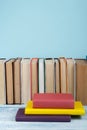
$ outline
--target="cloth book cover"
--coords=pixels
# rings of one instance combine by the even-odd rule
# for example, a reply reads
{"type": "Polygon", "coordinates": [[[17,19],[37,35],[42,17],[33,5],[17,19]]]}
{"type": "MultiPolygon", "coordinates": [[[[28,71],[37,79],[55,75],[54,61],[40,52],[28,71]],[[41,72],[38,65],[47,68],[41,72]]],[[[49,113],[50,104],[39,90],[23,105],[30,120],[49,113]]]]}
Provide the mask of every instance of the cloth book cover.
{"type": "Polygon", "coordinates": [[[67,115],[25,115],[24,112],[24,108],[19,108],[19,110],[17,112],[15,119],[17,121],[31,122],[70,122],[71,120],[71,116],[67,115]]]}
{"type": "Polygon", "coordinates": [[[50,114],[53,115],[84,115],[85,114],[85,110],[84,107],[83,107],[81,102],[77,101],[75,103],[75,108],[73,109],[60,109],[46,108],[33,108],[33,102],[31,101],[29,101],[26,106],[25,109],[25,114],[40,114],[47,115],[45,114],[50,115],[50,114]]]}
{"type": "Polygon", "coordinates": [[[43,93],[45,94],[42,93],[38,94],[37,92],[35,95],[34,93],[33,103],[33,107],[36,108],[62,108],[67,109],[67,108],[71,109],[74,108],[74,96],[73,98],[72,94],[67,94],[61,93],[63,94],[56,93],[58,94],[50,93],[43,93]]]}

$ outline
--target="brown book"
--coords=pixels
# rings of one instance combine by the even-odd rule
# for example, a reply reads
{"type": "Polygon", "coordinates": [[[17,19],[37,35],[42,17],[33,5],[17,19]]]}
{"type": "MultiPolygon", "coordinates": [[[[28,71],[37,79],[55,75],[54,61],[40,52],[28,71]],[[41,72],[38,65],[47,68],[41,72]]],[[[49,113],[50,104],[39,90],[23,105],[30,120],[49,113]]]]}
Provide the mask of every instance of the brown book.
{"type": "Polygon", "coordinates": [[[54,68],[54,60],[52,58],[48,58],[46,59],[45,60],[45,92],[48,93],[55,93],[55,81],[54,68]]]}
{"type": "Polygon", "coordinates": [[[77,94],[77,100],[82,102],[83,105],[87,105],[87,60],[76,60],[76,84],[77,92],[76,90],[77,94]]]}
{"type": "Polygon", "coordinates": [[[66,93],[67,91],[67,86],[66,73],[67,73],[66,68],[66,58],[62,57],[59,58],[60,68],[60,83],[61,93],[66,93]]]}
{"type": "Polygon", "coordinates": [[[6,104],[6,89],[5,76],[5,59],[0,59],[0,104],[6,104]]]}
{"type": "Polygon", "coordinates": [[[73,97],[74,95],[74,86],[75,88],[74,83],[74,59],[70,58],[68,58],[66,59],[67,63],[67,93],[72,93],[73,97]]]}
{"type": "Polygon", "coordinates": [[[6,84],[7,98],[7,104],[13,104],[14,102],[14,91],[13,93],[14,87],[13,89],[14,85],[13,87],[14,83],[13,84],[14,81],[13,76],[14,76],[13,72],[14,73],[13,69],[14,71],[13,67],[13,63],[15,60],[16,59],[11,59],[7,61],[6,62],[6,84]]]}
{"type": "Polygon", "coordinates": [[[20,104],[21,102],[21,58],[17,58],[13,63],[14,67],[14,77],[13,75],[14,79],[14,103],[16,104],[20,104]]]}
{"type": "Polygon", "coordinates": [[[55,80],[55,91],[56,93],[60,93],[60,82],[59,69],[59,61],[57,57],[55,60],[54,58],[54,67],[55,71],[54,69],[55,73],[55,78],[54,76],[55,80]]]}
{"type": "Polygon", "coordinates": [[[28,100],[29,101],[31,99],[31,95],[30,84],[30,79],[31,81],[30,77],[31,79],[30,74],[30,60],[32,59],[28,58],[23,58],[21,61],[21,103],[26,104],[28,100]]]}
{"type": "Polygon", "coordinates": [[[37,94],[39,90],[38,86],[39,88],[38,83],[39,85],[38,80],[38,58],[32,58],[30,65],[30,69],[31,79],[31,98],[32,100],[34,95],[36,92],[37,94]]]}

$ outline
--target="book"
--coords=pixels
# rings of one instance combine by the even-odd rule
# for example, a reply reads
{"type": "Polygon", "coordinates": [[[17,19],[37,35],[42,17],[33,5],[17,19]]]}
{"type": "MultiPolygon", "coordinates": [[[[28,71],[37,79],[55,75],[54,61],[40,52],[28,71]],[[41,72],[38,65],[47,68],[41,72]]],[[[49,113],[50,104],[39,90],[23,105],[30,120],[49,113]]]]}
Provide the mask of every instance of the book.
{"type": "Polygon", "coordinates": [[[56,93],[57,94],[51,93],[46,93],[42,94],[34,94],[33,103],[33,107],[36,108],[58,108],[63,109],[61,108],[66,109],[73,109],[74,107],[74,99],[72,95],[73,94],[69,94],[61,93],[62,94],[56,93]]]}
{"type": "Polygon", "coordinates": [[[21,102],[21,58],[17,58],[13,63],[13,65],[14,71],[13,69],[14,73],[14,77],[13,75],[14,81],[14,103],[16,104],[20,104],[21,102]]]}
{"type": "Polygon", "coordinates": [[[54,73],[54,59],[50,58],[46,58],[45,61],[45,92],[48,93],[55,93],[55,86],[54,73]]]}
{"type": "Polygon", "coordinates": [[[44,67],[44,59],[40,58],[42,59],[39,59],[39,93],[44,93],[44,70],[45,72],[44,67]]]}
{"type": "Polygon", "coordinates": [[[58,58],[55,58],[54,61],[54,76],[55,74],[54,78],[55,82],[54,80],[55,84],[55,93],[60,93],[60,78],[59,73],[60,75],[59,70],[59,62],[58,58]]]}
{"type": "Polygon", "coordinates": [[[66,74],[67,80],[67,93],[71,93],[73,96],[74,98],[74,86],[75,88],[74,83],[74,59],[70,58],[68,58],[66,59],[67,65],[66,64],[67,70],[67,76],[66,74]]]}
{"type": "Polygon", "coordinates": [[[0,61],[0,104],[6,104],[6,88],[5,75],[5,63],[6,59],[5,58],[1,58],[0,61]]]}
{"type": "Polygon", "coordinates": [[[71,120],[71,116],[69,115],[25,115],[24,112],[24,108],[19,108],[16,114],[15,120],[21,122],[19,121],[28,122],[70,122],[71,120]]]}
{"type": "Polygon", "coordinates": [[[66,77],[67,73],[66,66],[66,58],[65,57],[61,57],[59,58],[60,70],[60,83],[61,93],[66,93],[67,91],[67,81],[66,77]]]}
{"type": "Polygon", "coordinates": [[[16,60],[13,58],[11,59],[10,59],[7,61],[6,62],[5,66],[6,64],[6,90],[7,100],[7,104],[13,104],[14,102],[14,79],[13,78],[14,74],[13,67],[13,62],[16,60]]]}
{"type": "Polygon", "coordinates": [[[30,69],[31,81],[30,80],[31,84],[31,87],[30,85],[31,89],[31,100],[33,97],[34,93],[38,93],[39,89],[38,91],[39,87],[38,82],[38,58],[32,58],[30,64],[30,69]]]}
{"type": "Polygon", "coordinates": [[[23,58],[21,61],[21,103],[26,104],[27,102],[27,101],[31,100],[31,93],[30,82],[31,78],[30,73],[30,65],[31,59],[29,58],[23,58]]]}
{"type": "Polygon", "coordinates": [[[77,98],[76,97],[77,101],[81,101],[83,105],[87,105],[87,60],[81,59],[77,59],[76,62],[76,90],[77,88],[76,92],[77,98]]]}
{"type": "Polygon", "coordinates": [[[30,114],[34,115],[32,114],[36,114],[41,115],[39,114],[43,115],[41,114],[46,115],[84,115],[85,113],[85,108],[83,107],[81,102],[77,101],[75,103],[74,109],[59,109],[45,108],[33,108],[33,102],[31,101],[29,101],[26,106],[25,108],[25,112],[23,112],[27,115],[30,114]]]}

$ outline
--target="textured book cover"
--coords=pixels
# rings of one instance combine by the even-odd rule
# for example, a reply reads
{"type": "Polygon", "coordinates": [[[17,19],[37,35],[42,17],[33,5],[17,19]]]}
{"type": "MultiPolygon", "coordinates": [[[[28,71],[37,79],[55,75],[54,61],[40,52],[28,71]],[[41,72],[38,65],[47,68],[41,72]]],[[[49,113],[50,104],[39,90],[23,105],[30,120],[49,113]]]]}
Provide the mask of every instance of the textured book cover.
{"type": "Polygon", "coordinates": [[[85,110],[81,103],[82,102],[75,102],[75,108],[73,109],[54,109],[48,108],[50,109],[46,108],[33,108],[33,103],[34,102],[30,101],[26,104],[28,105],[25,107],[25,114],[40,114],[47,115],[45,114],[50,115],[84,115],[85,114],[85,110]]]}
{"type": "Polygon", "coordinates": [[[24,112],[24,108],[20,108],[17,112],[15,119],[17,121],[30,122],[70,122],[71,120],[71,116],[67,115],[25,115],[24,112]]]}
{"type": "Polygon", "coordinates": [[[37,92],[35,95],[34,93],[33,103],[33,107],[36,108],[65,108],[63,109],[70,108],[68,109],[74,108],[74,99],[72,95],[73,94],[68,94],[60,93],[62,94],[56,93],[57,94],[51,93],[43,93],[45,94],[42,93],[38,94],[37,92]]]}

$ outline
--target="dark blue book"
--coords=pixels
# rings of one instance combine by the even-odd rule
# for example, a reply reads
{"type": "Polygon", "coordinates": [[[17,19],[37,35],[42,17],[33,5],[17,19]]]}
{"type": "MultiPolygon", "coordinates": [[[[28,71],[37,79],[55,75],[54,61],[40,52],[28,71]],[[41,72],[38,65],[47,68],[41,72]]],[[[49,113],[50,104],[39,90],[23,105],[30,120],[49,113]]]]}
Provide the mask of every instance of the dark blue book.
{"type": "Polygon", "coordinates": [[[17,112],[15,119],[16,121],[23,122],[70,122],[71,120],[71,116],[67,115],[25,115],[24,112],[24,108],[20,108],[17,112]]]}

